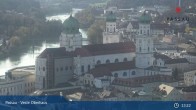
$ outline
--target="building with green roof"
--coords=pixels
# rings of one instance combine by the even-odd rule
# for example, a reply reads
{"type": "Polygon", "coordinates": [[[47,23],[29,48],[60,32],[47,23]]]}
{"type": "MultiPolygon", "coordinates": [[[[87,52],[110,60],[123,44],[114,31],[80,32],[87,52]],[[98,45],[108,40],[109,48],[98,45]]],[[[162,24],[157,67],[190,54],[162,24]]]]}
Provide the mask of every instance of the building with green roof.
{"type": "Polygon", "coordinates": [[[80,32],[79,33],[79,28],[80,24],[79,24],[78,20],[71,15],[70,16],[70,17],[65,20],[63,24],[63,30],[60,37],[60,47],[65,47],[66,49],[66,51],[73,51],[77,48],[81,48],[82,46],[82,36],[80,32]]]}
{"type": "Polygon", "coordinates": [[[111,13],[107,14],[106,18],[106,22],[116,22],[117,19],[115,14],[113,12],[109,12],[111,13]]]}
{"type": "Polygon", "coordinates": [[[139,19],[139,22],[142,23],[148,24],[151,23],[152,19],[150,15],[146,12],[145,11],[139,19]]]}
{"type": "Polygon", "coordinates": [[[78,34],[79,32],[79,23],[77,19],[73,17],[72,16],[71,14],[70,17],[64,21],[63,26],[64,27],[63,32],[67,34],[78,34]]]}

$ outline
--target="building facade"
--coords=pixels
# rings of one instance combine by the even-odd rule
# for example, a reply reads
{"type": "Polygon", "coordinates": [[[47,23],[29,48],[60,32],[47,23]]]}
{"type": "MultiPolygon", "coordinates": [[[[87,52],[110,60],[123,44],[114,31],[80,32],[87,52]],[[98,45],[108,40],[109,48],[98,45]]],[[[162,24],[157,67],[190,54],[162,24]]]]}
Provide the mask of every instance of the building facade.
{"type": "Polygon", "coordinates": [[[27,69],[34,69],[34,67],[23,67],[21,68],[16,68],[12,70],[7,72],[5,78],[5,79],[0,78],[0,95],[28,95],[33,92],[34,92],[35,88],[35,74],[31,72],[32,71],[27,69]]]}
{"type": "Polygon", "coordinates": [[[114,13],[112,12],[111,12],[107,15],[106,20],[106,28],[104,32],[103,33],[103,44],[110,43],[119,43],[121,41],[120,34],[120,33],[117,29],[116,17],[114,13]]]}
{"type": "Polygon", "coordinates": [[[196,85],[196,71],[192,71],[184,73],[184,82],[186,86],[189,86],[196,85]]]}
{"type": "Polygon", "coordinates": [[[141,16],[139,26],[139,34],[136,38],[136,67],[139,68],[144,69],[149,67],[153,65],[154,58],[153,57],[153,50],[154,52],[153,46],[153,42],[150,32],[150,27],[151,17],[145,13],[141,16]]]}

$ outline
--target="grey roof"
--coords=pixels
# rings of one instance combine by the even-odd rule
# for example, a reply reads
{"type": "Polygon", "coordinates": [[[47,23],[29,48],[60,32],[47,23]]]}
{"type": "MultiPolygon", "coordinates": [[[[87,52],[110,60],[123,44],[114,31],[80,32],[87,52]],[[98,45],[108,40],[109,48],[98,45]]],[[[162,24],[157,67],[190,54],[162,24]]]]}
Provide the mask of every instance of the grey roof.
{"type": "Polygon", "coordinates": [[[135,52],[135,46],[134,42],[120,42],[122,43],[117,43],[103,44],[87,45],[81,47],[83,48],[77,48],[75,51],[71,52],[65,51],[67,50],[63,47],[57,48],[47,48],[37,57],[40,58],[45,58],[49,57],[58,58],[70,57],[74,57],[78,55],[80,55],[82,57],[92,56],[101,55],[113,54],[124,53],[128,53],[135,52]]]}
{"type": "Polygon", "coordinates": [[[159,70],[163,68],[167,68],[168,67],[163,67],[155,66],[151,66],[145,69],[147,70],[156,71],[161,71],[159,70]]]}
{"type": "Polygon", "coordinates": [[[166,59],[165,64],[170,64],[183,63],[189,63],[189,61],[185,58],[179,58],[177,59],[173,59],[167,60],[166,59]]]}
{"type": "Polygon", "coordinates": [[[95,66],[95,68],[90,71],[91,75],[92,73],[94,77],[98,77],[109,76],[113,75],[111,73],[114,71],[127,70],[136,68],[135,66],[135,62],[131,61],[126,62],[112,63],[106,64],[102,64],[95,66]]]}
{"type": "Polygon", "coordinates": [[[84,46],[81,48],[75,49],[77,50],[73,53],[76,55],[85,56],[89,56],[104,55],[110,54],[125,53],[135,52],[135,46],[134,42],[122,42],[120,43],[101,44],[89,45],[84,46]]]}
{"type": "Polygon", "coordinates": [[[182,89],[183,92],[196,92],[196,85],[191,85],[193,86],[183,87],[178,87],[176,88],[182,89]]]}
{"type": "Polygon", "coordinates": [[[170,60],[171,58],[166,55],[155,52],[154,54],[154,58],[159,59],[159,58],[163,60],[170,60]]]}

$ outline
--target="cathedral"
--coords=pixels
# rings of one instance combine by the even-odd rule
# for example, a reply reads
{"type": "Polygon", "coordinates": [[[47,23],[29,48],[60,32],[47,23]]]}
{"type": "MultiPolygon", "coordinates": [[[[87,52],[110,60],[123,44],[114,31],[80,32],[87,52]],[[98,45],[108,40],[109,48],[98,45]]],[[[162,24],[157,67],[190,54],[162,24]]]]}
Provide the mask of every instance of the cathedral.
{"type": "Polygon", "coordinates": [[[80,81],[77,85],[87,85],[94,86],[98,88],[106,87],[113,83],[118,83],[118,80],[123,80],[137,82],[139,83],[129,83],[135,85],[142,83],[146,83],[154,81],[157,79],[161,79],[166,80],[171,77],[172,73],[172,69],[168,68],[163,65],[159,61],[154,58],[153,40],[151,35],[150,30],[151,17],[146,13],[142,14],[142,15],[139,19],[139,33],[136,38],[136,42],[126,41],[128,42],[121,42],[119,32],[116,27],[116,18],[114,14],[110,13],[106,18],[106,28],[103,34],[103,44],[88,45],[82,46],[82,36],[79,30],[79,22],[72,16],[63,22],[64,29],[59,38],[60,42],[60,48],[47,48],[37,57],[36,62],[36,89],[49,89],[54,88],[60,84],[71,81],[69,80],[75,78],[80,81]],[[137,78],[148,78],[148,79],[140,81],[134,79],[137,78]]]}

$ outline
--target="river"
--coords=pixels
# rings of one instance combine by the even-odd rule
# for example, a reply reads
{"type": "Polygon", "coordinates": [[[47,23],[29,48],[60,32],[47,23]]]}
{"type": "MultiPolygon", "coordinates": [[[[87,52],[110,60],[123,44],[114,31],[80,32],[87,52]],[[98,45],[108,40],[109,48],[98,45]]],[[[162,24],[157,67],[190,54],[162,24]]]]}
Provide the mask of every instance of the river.
{"type": "MultiPolygon", "coordinates": [[[[59,42],[47,43],[49,42],[43,42],[41,46],[36,47],[34,51],[34,55],[32,51],[33,50],[29,50],[29,51],[25,53],[24,52],[22,56],[15,56],[18,57],[17,60],[12,60],[12,58],[8,58],[1,60],[0,61],[0,75],[4,75],[7,70],[8,72],[8,70],[16,67],[25,66],[35,65],[35,60],[38,55],[45,49],[48,48],[52,48],[59,47],[59,42]]],[[[46,17],[46,20],[61,20],[62,22],[67,19],[70,15],[69,13],[65,13],[67,14],[63,14],[52,16],[50,16],[46,17]]],[[[80,31],[84,39],[86,39],[87,38],[86,31],[85,31],[81,29],[80,30],[80,31]]],[[[72,14],[74,17],[74,14],[81,10],[82,9],[73,9],[72,14]]],[[[89,44],[85,41],[84,40],[83,45],[89,44]]]]}

